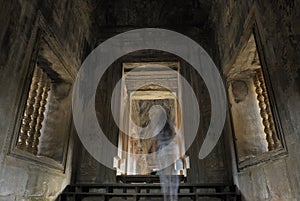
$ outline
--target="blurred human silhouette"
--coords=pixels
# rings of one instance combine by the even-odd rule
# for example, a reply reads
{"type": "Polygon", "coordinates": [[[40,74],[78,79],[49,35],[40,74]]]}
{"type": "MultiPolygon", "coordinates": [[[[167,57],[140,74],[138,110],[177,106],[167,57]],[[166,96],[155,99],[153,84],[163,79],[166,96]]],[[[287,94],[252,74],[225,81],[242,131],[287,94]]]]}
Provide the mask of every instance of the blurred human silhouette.
{"type": "MultiPolygon", "coordinates": [[[[164,201],[177,201],[178,194],[179,178],[175,169],[175,164],[174,166],[175,161],[179,158],[179,148],[176,134],[174,126],[168,119],[163,127],[156,136],[156,153],[157,164],[159,171],[160,182],[164,196],[164,201]]],[[[165,111],[162,106],[157,106],[152,107],[149,112],[149,116],[151,116],[151,119],[160,119],[165,116],[165,111]]]]}

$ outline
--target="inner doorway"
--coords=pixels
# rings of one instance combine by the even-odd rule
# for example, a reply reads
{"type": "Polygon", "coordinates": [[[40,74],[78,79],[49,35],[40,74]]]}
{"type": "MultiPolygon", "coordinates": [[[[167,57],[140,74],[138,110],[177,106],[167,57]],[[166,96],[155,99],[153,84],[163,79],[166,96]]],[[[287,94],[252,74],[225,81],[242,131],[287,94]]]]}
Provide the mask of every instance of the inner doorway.
{"type": "MultiPolygon", "coordinates": [[[[155,154],[156,148],[156,141],[155,137],[144,139],[141,138],[141,128],[145,128],[150,125],[149,111],[153,105],[159,105],[163,107],[166,112],[167,120],[173,124],[176,129],[176,134],[181,136],[179,138],[178,148],[180,156],[185,154],[184,138],[181,112],[179,107],[181,99],[181,87],[179,73],[179,62],[145,62],[141,63],[123,63],[122,68],[122,75],[121,104],[120,120],[128,134],[119,131],[118,146],[119,152],[115,160],[117,172],[117,176],[151,176],[156,174],[159,170],[155,154]],[[141,83],[146,83],[141,87],[141,83]]],[[[183,157],[173,165],[176,165],[177,174],[186,177],[186,165],[183,165],[183,157]]]]}

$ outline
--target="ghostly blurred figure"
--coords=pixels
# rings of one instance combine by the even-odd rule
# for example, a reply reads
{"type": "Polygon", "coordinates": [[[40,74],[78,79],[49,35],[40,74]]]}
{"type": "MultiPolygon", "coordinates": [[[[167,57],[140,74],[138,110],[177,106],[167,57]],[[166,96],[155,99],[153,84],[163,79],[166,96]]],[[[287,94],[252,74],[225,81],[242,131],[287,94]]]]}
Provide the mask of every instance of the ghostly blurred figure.
{"type": "MultiPolygon", "coordinates": [[[[179,182],[179,178],[175,169],[174,163],[179,157],[179,148],[176,134],[175,129],[172,123],[167,120],[162,128],[156,136],[156,150],[157,155],[156,157],[159,170],[159,174],[162,190],[164,194],[164,201],[177,201],[177,197],[179,182]]],[[[151,108],[149,112],[150,119],[161,119],[166,116],[165,111],[161,106],[156,105],[151,108]]]]}

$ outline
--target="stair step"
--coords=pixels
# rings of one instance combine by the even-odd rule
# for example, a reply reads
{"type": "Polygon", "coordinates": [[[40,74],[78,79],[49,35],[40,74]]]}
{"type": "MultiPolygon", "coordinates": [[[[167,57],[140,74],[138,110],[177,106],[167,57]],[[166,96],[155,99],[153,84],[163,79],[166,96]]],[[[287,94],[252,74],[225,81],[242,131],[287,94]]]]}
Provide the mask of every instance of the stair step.
{"type": "MultiPolygon", "coordinates": [[[[76,185],[68,185],[64,191],[56,201],[122,201],[124,200],[129,201],[163,201],[163,196],[160,185],[152,184],[94,184],[76,184],[76,185]]],[[[240,194],[235,185],[217,184],[216,185],[210,184],[180,184],[178,191],[178,201],[217,201],[221,200],[232,201],[240,201],[240,194]]]]}
{"type": "MultiPolygon", "coordinates": [[[[104,199],[103,198],[95,197],[88,197],[90,198],[85,198],[81,201],[104,201],[104,199]]],[[[138,200],[140,201],[164,201],[163,198],[142,198],[140,199],[138,200]]],[[[128,199],[122,198],[111,198],[110,201],[136,201],[132,198],[126,198],[128,199]]],[[[192,199],[186,198],[181,198],[177,201],[193,201],[192,199]]]]}
{"type": "MultiPolygon", "coordinates": [[[[90,198],[85,198],[81,200],[83,201],[106,201],[102,198],[96,197],[88,197],[90,198]]],[[[163,198],[142,198],[140,199],[138,200],[140,201],[164,201],[163,198]]],[[[112,198],[108,201],[136,201],[132,198],[130,198],[124,199],[126,198],[112,198]]],[[[220,201],[220,199],[214,198],[199,198],[198,201],[220,201]]],[[[178,201],[193,201],[193,199],[187,198],[179,198],[178,201]]]]}

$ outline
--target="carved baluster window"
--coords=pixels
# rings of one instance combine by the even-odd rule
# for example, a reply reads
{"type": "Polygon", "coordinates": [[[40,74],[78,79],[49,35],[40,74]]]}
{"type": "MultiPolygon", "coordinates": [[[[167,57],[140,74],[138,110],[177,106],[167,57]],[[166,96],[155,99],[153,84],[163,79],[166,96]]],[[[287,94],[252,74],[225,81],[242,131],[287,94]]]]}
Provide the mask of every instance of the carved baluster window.
{"type": "Polygon", "coordinates": [[[50,80],[47,74],[39,67],[35,67],[28,96],[26,103],[26,106],[22,120],[19,137],[18,138],[17,147],[22,150],[26,151],[32,154],[37,155],[38,150],[39,138],[41,134],[42,123],[44,119],[44,115],[47,102],[47,99],[50,88],[50,80]]]}
{"type": "Polygon", "coordinates": [[[32,162],[62,171],[64,171],[67,157],[67,153],[69,146],[69,134],[73,131],[71,125],[71,88],[74,78],[64,58],[60,53],[61,45],[51,31],[42,17],[38,18],[35,29],[32,35],[32,45],[33,49],[29,48],[28,60],[24,61],[24,68],[26,68],[26,75],[20,80],[19,87],[18,105],[20,105],[16,114],[13,130],[14,134],[11,141],[9,153],[8,154],[21,160],[26,163],[28,161],[32,162]]]}
{"type": "Polygon", "coordinates": [[[277,134],[275,128],[273,117],[269,100],[269,97],[266,86],[262,70],[261,68],[260,68],[256,70],[256,73],[254,79],[254,83],[256,88],[257,98],[259,102],[260,113],[264,127],[264,131],[266,135],[266,139],[268,144],[268,150],[271,151],[278,148],[280,146],[280,142],[278,139],[277,134]]]}
{"type": "Polygon", "coordinates": [[[246,45],[240,52],[231,68],[227,73],[228,89],[232,123],[238,162],[241,169],[251,165],[254,165],[286,153],[284,142],[284,138],[281,131],[280,122],[276,112],[275,98],[271,92],[271,84],[266,65],[265,59],[259,54],[259,50],[262,51],[257,44],[253,33],[251,34],[246,45]]]}

